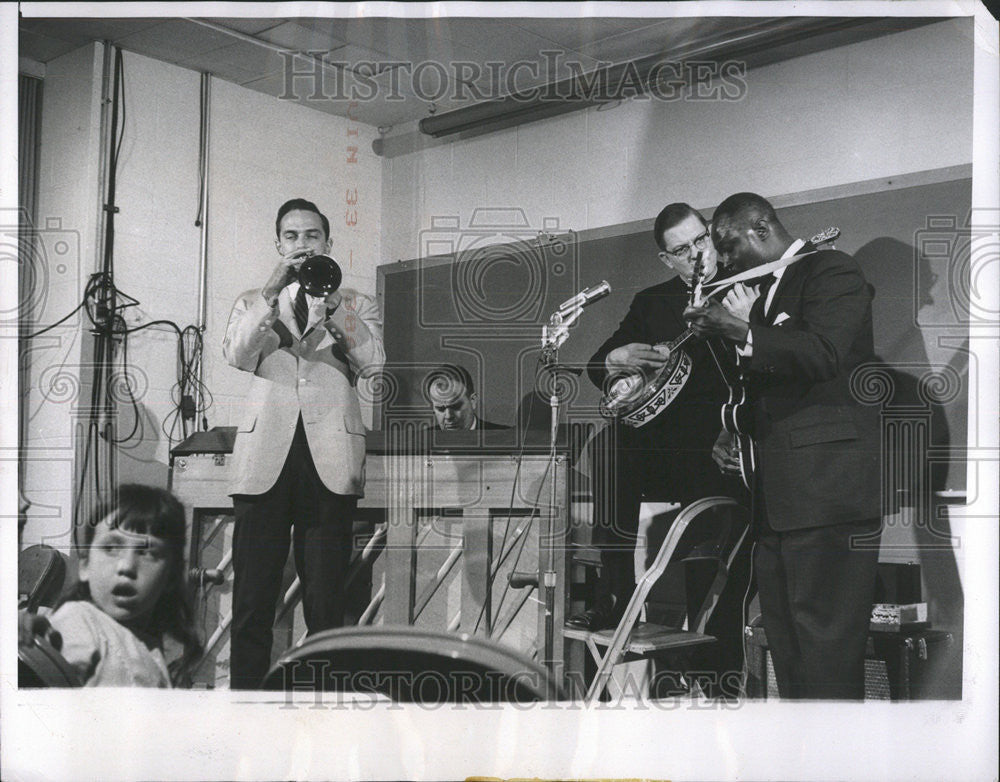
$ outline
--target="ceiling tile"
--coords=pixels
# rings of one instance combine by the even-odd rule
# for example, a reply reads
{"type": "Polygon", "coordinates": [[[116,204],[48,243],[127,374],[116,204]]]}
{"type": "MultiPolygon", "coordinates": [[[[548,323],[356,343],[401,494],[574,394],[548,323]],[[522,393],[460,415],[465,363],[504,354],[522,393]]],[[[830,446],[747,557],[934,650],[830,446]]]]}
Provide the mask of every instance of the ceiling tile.
{"type": "Polygon", "coordinates": [[[270,18],[266,19],[256,18],[207,18],[204,20],[214,24],[249,35],[255,35],[267,30],[292,20],[285,18],[270,18]]]}
{"type": "Polygon", "coordinates": [[[30,18],[21,20],[21,29],[41,32],[50,37],[81,44],[96,40],[110,40],[115,41],[125,36],[163,24],[165,20],[153,18],[108,19],[84,18],[30,18]]]}
{"type": "Polygon", "coordinates": [[[286,22],[263,32],[258,35],[261,39],[293,51],[332,51],[343,47],[346,42],[330,32],[329,25],[310,24],[310,20],[286,22]]]}
{"type": "Polygon", "coordinates": [[[558,45],[564,49],[581,52],[586,48],[591,48],[601,41],[625,33],[637,30],[663,20],[659,18],[608,18],[580,17],[578,18],[548,18],[510,19],[510,23],[558,45]]]}
{"type": "MultiPolygon", "coordinates": [[[[708,20],[693,18],[678,18],[659,21],[605,38],[580,45],[579,51],[603,62],[621,62],[655,54],[669,54],[680,46],[689,44],[691,41],[714,32],[715,26],[708,20]]],[[[727,20],[731,28],[734,20],[727,20]]]]}
{"type": "Polygon", "coordinates": [[[222,72],[237,70],[243,72],[243,77],[235,80],[241,82],[257,77],[282,71],[286,58],[272,49],[250,42],[237,40],[229,45],[187,58],[181,64],[187,67],[196,67],[200,70],[208,70],[221,76],[222,72]],[[215,68],[207,67],[214,62],[215,68]]]}
{"type": "MultiPolygon", "coordinates": [[[[219,56],[223,49],[203,53],[190,57],[178,62],[179,66],[200,72],[209,73],[218,78],[237,83],[242,83],[261,76],[262,72],[248,69],[241,64],[240,58],[224,58],[219,56]]],[[[232,47],[224,47],[228,49],[232,47]]]]}
{"type": "Polygon", "coordinates": [[[46,63],[83,45],[87,42],[79,43],[71,43],[44,35],[29,31],[21,30],[19,34],[19,40],[18,47],[19,55],[42,63],[46,63]]]}
{"type": "Polygon", "coordinates": [[[161,59],[173,63],[178,63],[193,56],[231,45],[234,41],[233,37],[192,22],[179,19],[168,21],[137,33],[125,36],[117,41],[122,47],[149,57],[161,59]]]}
{"type": "Polygon", "coordinates": [[[447,20],[366,18],[368,19],[338,19],[337,36],[357,46],[383,53],[386,58],[417,63],[434,57],[432,50],[441,46],[432,42],[445,36],[443,32],[448,29],[447,20]]]}
{"type": "Polygon", "coordinates": [[[551,41],[505,19],[463,19],[461,24],[452,26],[448,32],[449,39],[462,44],[478,52],[483,59],[511,62],[522,60],[542,60],[541,52],[565,47],[557,46],[551,41]]]}

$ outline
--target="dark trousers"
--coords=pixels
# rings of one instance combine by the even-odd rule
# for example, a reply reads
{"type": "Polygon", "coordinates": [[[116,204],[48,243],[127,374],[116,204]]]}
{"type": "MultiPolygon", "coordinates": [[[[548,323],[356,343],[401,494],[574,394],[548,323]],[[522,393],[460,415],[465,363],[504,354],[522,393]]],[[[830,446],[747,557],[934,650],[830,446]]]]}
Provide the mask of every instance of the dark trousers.
{"type": "Polygon", "coordinates": [[[346,596],[344,586],[352,549],[352,524],[358,497],[331,493],[321,481],[311,457],[300,417],[284,467],[275,485],[266,493],[259,495],[234,495],[235,526],[233,540],[233,620],[231,630],[231,689],[255,689],[269,670],[273,636],[272,629],[291,537],[296,570],[302,587],[304,615],[309,634],[343,625],[346,596]]]}
{"type": "Polygon", "coordinates": [[[763,523],[755,549],[754,565],[764,626],[781,698],[794,699],[864,699],[864,658],[877,571],[880,519],[875,519],[778,533],[763,523]]]}

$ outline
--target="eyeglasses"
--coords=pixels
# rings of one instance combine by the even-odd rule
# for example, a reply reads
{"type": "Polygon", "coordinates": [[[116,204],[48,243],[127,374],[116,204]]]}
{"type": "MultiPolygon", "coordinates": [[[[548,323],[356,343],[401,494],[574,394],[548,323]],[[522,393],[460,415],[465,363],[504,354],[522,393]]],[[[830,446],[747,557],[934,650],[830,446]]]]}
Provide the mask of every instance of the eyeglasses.
{"type": "Polygon", "coordinates": [[[710,236],[709,232],[705,231],[689,243],[664,251],[669,255],[679,260],[686,260],[690,258],[692,254],[692,248],[699,250],[704,250],[708,244],[710,236]]]}

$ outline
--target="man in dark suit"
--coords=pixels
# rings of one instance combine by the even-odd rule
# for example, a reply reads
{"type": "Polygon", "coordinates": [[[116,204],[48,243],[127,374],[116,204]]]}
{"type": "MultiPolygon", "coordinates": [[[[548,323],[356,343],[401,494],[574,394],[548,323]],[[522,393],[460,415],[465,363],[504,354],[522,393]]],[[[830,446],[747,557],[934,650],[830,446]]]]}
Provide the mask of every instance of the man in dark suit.
{"type": "MultiPolygon", "coordinates": [[[[735,345],[747,376],[757,463],[752,489],[757,539],[754,562],[764,624],[781,697],[861,699],[864,693],[864,655],[874,589],[880,529],[880,432],[877,409],[860,405],[851,393],[850,378],[855,367],[873,359],[872,289],[851,256],[832,250],[819,250],[788,235],[768,201],[750,192],[727,197],[713,215],[712,237],[722,258],[744,270],[801,255],[796,261],[762,278],[762,291],[745,321],[716,302],[686,309],[685,316],[700,336],[723,337],[735,345]]],[[[721,434],[715,450],[716,463],[724,470],[734,469],[727,436],[721,434]]]]}
{"type": "MultiPolygon", "coordinates": [[[[635,587],[634,554],[640,504],[643,498],[686,504],[706,496],[739,494],[738,480],[721,475],[711,460],[711,449],[719,428],[719,408],[727,397],[727,387],[715,361],[726,362],[725,350],[714,355],[707,342],[692,340],[683,348],[692,359],[689,378],[670,406],[639,429],[616,423],[603,429],[593,446],[594,545],[601,550],[601,571],[592,605],[584,612],[568,619],[568,626],[588,630],[599,630],[616,625],[635,587]]],[[[682,314],[689,301],[696,260],[702,261],[705,282],[723,277],[705,220],[687,203],[673,203],[663,209],[654,222],[653,237],[660,249],[659,257],[676,275],[667,281],[639,291],[616,332],[607,339],[589,361],[588,373],[594,384],[603,389],[620,373],[638,370],[651,374],[663,366],[669,355],[660,344],[678,336],[688,328],[682,314]]],[[[734,644],[739,650],[739,619],[734,644]]]]}
{"type": "Polygon", "coordinates": [[[476,411],[479,400],[471,374],[465,367],[451,364],[443,364],[428,372],[423,383],[424,396],[430,401],[433,408],[436,429],[446,431],[497,430],[506,428],[501,425],[479,418],[476,411]]]}

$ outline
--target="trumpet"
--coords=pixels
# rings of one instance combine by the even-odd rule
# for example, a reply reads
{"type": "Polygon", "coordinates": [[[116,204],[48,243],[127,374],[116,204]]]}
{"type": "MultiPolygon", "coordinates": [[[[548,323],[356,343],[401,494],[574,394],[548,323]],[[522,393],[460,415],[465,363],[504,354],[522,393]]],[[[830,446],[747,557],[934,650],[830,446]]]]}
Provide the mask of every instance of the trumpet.
{"type": "Polygon", "coordinates": [[[342,270],[338,263],[331,257],[324,255],[310,255],[299,267],[297,273],[297,279],[307,294],[317,297],[323,297],[339,289],[342,281],[342,270]]]}

